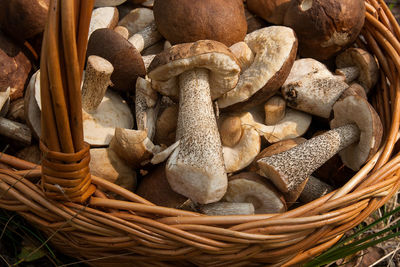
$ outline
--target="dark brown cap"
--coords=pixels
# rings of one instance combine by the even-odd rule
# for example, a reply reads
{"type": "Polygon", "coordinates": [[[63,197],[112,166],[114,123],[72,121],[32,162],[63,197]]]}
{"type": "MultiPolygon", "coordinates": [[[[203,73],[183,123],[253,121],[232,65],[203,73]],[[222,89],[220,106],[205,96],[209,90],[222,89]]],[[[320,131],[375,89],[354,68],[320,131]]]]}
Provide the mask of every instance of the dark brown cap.
{"type": "Polygon", "coordinates": [[[343,0],[339,1],[331,0],[293,0],[287,10],[284,21],[284,25],[288,26],[294,29],[299,40],[299,52],[302,57],[311,57],[320,60],[328,59],[332,56],[348,46],[356,40],[363,26],[365,17],[365,0],[343,0]]]}
{"type": "Polygon", "coordinates": [[[116,32],[110,29],[105,28],[103,29],[99,29],[93,32],[89,39],[87,53],[87,58],[91,55],[96,55],[104,58],[111,62],[114,68],[114,71],[111,77],[111,80],[113,84],[113,88],[120,91],[124,91],[133,90],[135,87],[136,80],[138,76],[143,77],[146,73],[144,64],[141,55],[133,45],[116,32]]]}
{"type": "Polygon", "coordinates": [[[156,25],[160,33],[169,41],[173,44],[181,43],[194,42],[200,40],[215,40],[223,43],[228,46],[243,40],[247,31],[247,24],[242,0],[204,0],[200,1],[196,0],[156,0],[153,7],[156,25]]]}

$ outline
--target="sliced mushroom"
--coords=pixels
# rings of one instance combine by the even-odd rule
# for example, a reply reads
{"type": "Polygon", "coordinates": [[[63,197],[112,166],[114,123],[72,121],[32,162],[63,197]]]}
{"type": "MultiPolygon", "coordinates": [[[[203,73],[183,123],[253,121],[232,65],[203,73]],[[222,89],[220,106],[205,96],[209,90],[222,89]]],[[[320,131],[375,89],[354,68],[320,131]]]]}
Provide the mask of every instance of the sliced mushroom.
{"type": "Polygon", "coordinates": [[[283,196],[267,181],[262,177],[254,173],[247,172],[235,175],[229,178],[228,188],[224,197],[224,201],[236,203],[252,203],[255,209],[255,214],[281,213],[286,211],[286,205],[283,196]]]}
{"type": "Polygon", "coordinates": [[[105,148],[98,148],[94,149],[90,149],[90,161],[89,166],[91,174],[101,177],[105,179],[131,191],[135,189],[137,181],[136,172],[132,170],[130,166],[126,164],[123,160],[121,160],[113,150],[105,148]]]}
{"type": "Polygon", "coordinates": [[[286,105],[286,101],[280,96],[275,96],[271,98],[264,104],[265,118],[265,124],[268,125],[274,125],[281,121],[285,116],[286,105]]]}
{"type": "Polygon", "coordinates": [[[339,98],[343,91],[350,87],[345,82],[342,76],[335,76],[321,63],[315,60],[307,58],[309,59],[304,59],[296,60],[290,73],[281,90],[283,95],[287,102],[287,105],[298,110],[311,114],[325,118],[327,118],[331,115],[332,107],[339,98]]]}
{"type": "Polygon", "coordinates": [[[221,95],[235,86],[240,72],[240,68],[234,56],[227,47],[220,43],[213,41],[200,41],[195,43],[176,45],[156,56],[149,68],[149,77],[154,81],[167,81],[173,79],[179,79],[179,110],[176,140],[180,140],[179,146],[174,151],[168,160],[166,168],[168,180],[173,190],[188,197],[194,201],[203,204],[215,202],[221,199],[226,191],[227,181],[222,152],[222,147],[212,104],[212,96],[221,95]]]}
{"type": "Polygon", "coordinates": [[[154,145],[148,137],[146,131],[137,130],[133,130],[120,128],[116,128],[115,133],[110,143],[110,148],[123,160],[130,166],[134,168],[139,168],[150,160],[154,153],[157,153],[161,151],[160,147],[154,145]]]}
{"type": "Polygon", "coordinates": [[[286,79],[295,60],[297,49],[297,40],[294,31],[288,27],[278,26],[272,26],[252,32],[246,36],[245,41],[255,55],[254,60],[250,67],[241,74],[239,81],[235,88],[218,99],[218,104],[221,109],[229,107],[229,110],[247,109],[257,105],[263,103],[275,94],[279,89],[286,79]]]}
{"type": "Polygon", "coordinates": [[[382,125],[376,112],[368,102],[361,97],[355,96],[350,96],[334,104],[334,118],[331,122],[331,130],[323,134],[317,136],[287,151],[268,157],[263,158],[258,161],[261,175],[271,179],[276,186],[283,192],[288,192],[302,183],[318,168],[334,155],[339,152],[344,164],[354,170],[358,170],[378,149],[382,138],[382,125]]]}
{"type": "Polygon", "coordinates": [[[336,65],[337,67],[336,74],[342,75],[346,78],[346,82],[349,84],[354,81],[358,82],[361,85],[365,88],[367,94],[373,86],[374,87],[378,80],[379,73],[377,64],[375,58],[371,54],[364,50],[359,48],[350,48],[339,54],[336,58],[336,65]]]}
{"type": "Polygon", "coordinates": [[[295,138],[303,135],[308,129],[311,123],[312,116],[303,112],[288,108],[286,110],[284,118],[276,124],[268,126],[264,124],[264,112],[258,107],[256,107],[251,110],[247,112],[240,114],[240,118],[243,124],[253,126],[259,133],[262,136],[270,143],[275,143],[284,140],[295,138]]]}
{"type": "Polygon", "coordinates": [[[239,117],[234,116],[225,118],[222,123],[220,129],[220,134],[223,146],[223,153],[226,172],[230,173],[238,171],[248,166],[255,158],[259,154],[261,147],[261,143],[260,136],[253,126],[246,125],[242,125],[239,117]]]}

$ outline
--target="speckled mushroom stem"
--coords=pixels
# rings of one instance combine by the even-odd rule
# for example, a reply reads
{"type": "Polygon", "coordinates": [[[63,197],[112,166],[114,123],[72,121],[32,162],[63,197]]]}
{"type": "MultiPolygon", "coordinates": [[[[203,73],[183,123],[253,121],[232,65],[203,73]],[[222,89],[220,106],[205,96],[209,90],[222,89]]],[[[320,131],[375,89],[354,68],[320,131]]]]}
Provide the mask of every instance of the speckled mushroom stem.
{"type": "Polygon", "coordinates": [[[158,31],[155,23],[152,23],[139,32],[135,34],[127,40],[139,51],[140,52],[141,52],[146,48],[154,44],[162,39],[161,35],[158,31]]]}
{"type": "Polygon", "coordinates": [[[359,140],[360,132],[357,126],[353,124],[349,124],[334,129],[311,139],[299,145],[284,152],[260,159],[257,163],[260,169],[259,174],[272,180],[277,187],[283,192],[288,192],[292,190],[302,183],[307,178],[317,169],[338,152],[359,140]]]}
{"type": "Polygon", "coordinates": [[[87,112],[95,112],[97,108],[100,104],[104,96],[107,89],[112,83],[110,79],[114,69],[111,63],[105,59],[98,56],[93,55],[88,57],[87,67],[86,68],[84,82],[82,88],[82,105],[83,109],[87,112]]]}
{"type": "Polygon", "coordinates": [[[345,82],[349,84],[358,78],[360,74],[360,71],[358,67],[354,66],[349,66],[351,67],[348,67],[336,69],[335,73],[338,75],[344,76],[345,78],[345,82]]]}
{"type": "Polygon", "coordinates": [[[180,144],[170,157],[167,163],[166,170],[167,178],[173,190],[183,195],[190,197],[193,201],[201,204],[205,204],[217,201],[221,199],[226,191],[227,185],[227,179],[222,152],[222,147],[211,100],[208,71],[204,69],[194,69],[183,73],[179,77],[179,82],[180,92],[178,122],[176,136],[176,140],[180,140],[180,144]]]}

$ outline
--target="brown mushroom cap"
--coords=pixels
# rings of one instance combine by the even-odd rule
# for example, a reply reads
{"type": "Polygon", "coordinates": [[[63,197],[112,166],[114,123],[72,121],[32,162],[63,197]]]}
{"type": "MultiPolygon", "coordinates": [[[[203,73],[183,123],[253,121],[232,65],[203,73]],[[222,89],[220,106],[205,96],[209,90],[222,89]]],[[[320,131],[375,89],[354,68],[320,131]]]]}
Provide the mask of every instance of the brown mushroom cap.
{"type": "Polygon", "coordinates": [[[114,71],[111,77],[111,79],[114,85],[113,88],[117,90],[124,91],[133,90],[135,87],[136,80],[138,76],[143,77],[146,73],[144,64],[141,55],[132,44],[131,44],[118,33],[110,29],[98,29],[92,33],[88,43],[87,53],[87,57],[91,55],[96,55],[104,58],[111,62],[114,68],[114,71]]]}
{"type": "Polygon", "coordinates": [[[23,96],[25,83],[27,82],[29,73],[31,69],[31,64],[27,57],[25,56],[20,47],[13,43],[13,41],[0,32],[0,90],[4,90],[10,87],[10,96],[11,100],[19,98],[23,96]]]}
{"type": "Polygon", "coordinates": [[[357,79],[360,84],[364,87],[367,92],[375,85],[378,79],[379,72],[378,71],[378,67],[374,57],[371,54],[364,50],[359,48],[350,48],[345,51],[336,57],[336,64],[337,68],[356,67],[358,68],[359,76],[357,79]]]}
{"type": "Polygon", "coordinates": [[[153,8],[156,25],[159,31],[165,38],[173,44],[194,42],[200,40],[215,40],[223,43],[228,46],[243,40],[247,30],[247,24],[242,0],[204,0],[200,1],[186,0],[156,0],[153,8]]]}
{"type": "Polygon", "coordinates": [[[162,94],[176,99],[178,95],[178,80],[176,77],[188,70],[196,68],[204,68],[209,70],[209,81],[212,99],[215,99],[235,87],[239,78],[240,68],[238,63],[235,57],[225,45],[219,42],[210,40],[202,40],[194,43],[178,44],[159,54],[154,58],[148,69],[148,75],[152,82],[152,87],[162,94]],[[158,83],[159,86],[153,86],[158,83]]]}
{"type": "Polygon", "coordinates": [[[339,154],[344,164],[348,167],[356,171],[360,169],[361,165],[363,164],[376,153],[380,145],[382,137],[383,127],[378,115],[374,109],[364,98],[357,96],[349,96],[344,99],[339,101],[333,106],[334,114],[334,119],[330,122],[331,128],[336,128],[345,125],[352,124],[356,124],[360,131],[360,136],[359,141],[352,144],[348,147],[339,152],[339,154]]]}
{"type": "Polygon", "coordinates": [[[287,27],[281,26],[272,26],[252,32],[245,37],[245,42],[255,54],[253,62],[240,76],[239,81],[235,88],[231,90],[218,99],[218,104],[220,108],[227,108],[230,110],[247,109],[262,103],[266,101],[276,93],[285,81],[289,74],[296,57],[297,47],[297,39],[293,30],[287,27]]]}
{"type": "Polygon", "coordinates": [[[34,36],[44,31],[50,0],[6,0],[1,2],[0,8],[3,9],[4,17],[0,19],[3,23],[2,28],[3,29],[14,38],[18,40],[25,40],[34,36]]]}
{"type": "Polygon", "coordinates": [[[247,0],[248,9],[257,15],[269,22],[275,24],[279,24],[279,25],[283,24],[284,17],[287,9],[290,3],[290,0],[247,0]]]}
{"type": "Polygon", "coordinates": [[[321,60],[327,59],[354,42],[359,34],[364,23],[365,13],[365,5],[364,0],[343,0],[339,1],[333,0],[292,0],[288,8],[284,20],[284,25],[288,26],[294,29],[299,39],[299,52],[302,57],[310,57],[321,60]]]}

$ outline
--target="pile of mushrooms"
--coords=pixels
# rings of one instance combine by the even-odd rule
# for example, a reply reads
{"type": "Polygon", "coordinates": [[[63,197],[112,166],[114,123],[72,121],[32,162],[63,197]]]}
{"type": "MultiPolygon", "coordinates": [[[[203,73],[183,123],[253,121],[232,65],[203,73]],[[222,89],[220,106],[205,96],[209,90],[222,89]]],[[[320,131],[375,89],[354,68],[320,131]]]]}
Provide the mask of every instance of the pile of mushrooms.
{"type": "MultiPolygon", "coordinates": [[[[331,181],[318,179],[318,169],[337,153],[340,162],[355,172],[379,149],[383,130],[379,117],[366,98],[378,81],[378,65],[372,55],[353,44],[364,22],[364,1],[258,0],[180,0],[96,0],[89,31],[86,66],[82,87],[83,120],[85,139],[91,146],[91,172],[135,192],[155,204],[168,207],[193,210],[209,215],[259,214],[284,212],[293,205],[309,202],[334,190],[336,185],[331,181]],[[317,60],[330,60],[332,68],[317,60]],[[329,122],[331,130],[320,127],[329,122]]],[[[28,77],[33,62],[21,52],[21,44],[14,43],[0,31],[0,58],[6,68],[0,74],[0,134],[24,144],[18,155],[37,161],[37,141],[40,135],[40,70],[28,77]]],[[[18,34],[17,41],[34,40],[43,30],[43,21],[29,16],[13,25],[11,19],[17,8],[37,17],[48,9],[48,1],[31,1],[13,0],[0,3],[0,25],[6,34],[18,34]]]]}

